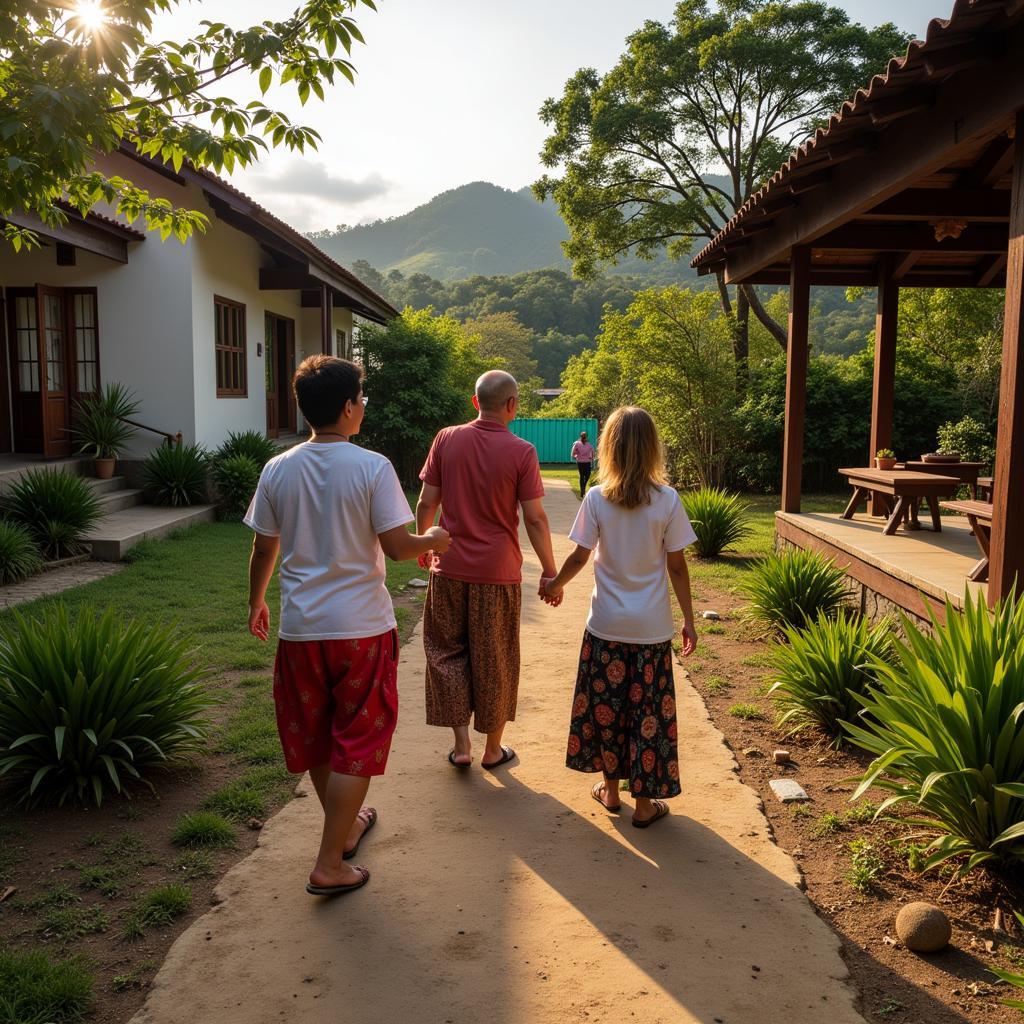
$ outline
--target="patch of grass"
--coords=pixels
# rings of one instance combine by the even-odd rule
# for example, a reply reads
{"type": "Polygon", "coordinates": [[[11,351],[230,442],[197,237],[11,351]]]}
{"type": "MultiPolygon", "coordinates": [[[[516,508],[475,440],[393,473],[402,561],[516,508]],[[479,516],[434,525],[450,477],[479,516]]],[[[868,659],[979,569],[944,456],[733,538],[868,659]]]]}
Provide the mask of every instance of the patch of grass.
{"type": "MultiPolygon", "coordinates": [[[[691,674],[703,671],[706,667],[704,662],[698,659],[690,659],[685,662],[684,665],[687,672],[691,674]]],[[[681,648],[681,640],[677,647],[677,649],[681,648]]]]}
{"type": "Polygon", "coordinates": [[[803,804],[795,804],[792,808],[792,817],[797,820],[800,820],[812,817],[813,813],[810,808],[803,804]]]}
{"type": "Polygon", "coordinates": [[[255,765],[247,769],[239,780],[244,787],[267,796],[278,794],[285,788],[294,788],[296,777],[291,775],[283,763],[279,761],[276,763],[255,765]]]}
{"type": "Polygon", "coordinates": [[[728,712],[731,716],[747,721],[751,721],[764,720],[765,716],[763,711],[755,704],[747,702],[739,702],[729,707],[728,712]]]}
{"type": "Polygon", "coordinates": [[[893,1013],[899,1012],[905,1008],[903,1004],[896,1000],[889,998],[877,1008],[877,1013],[881,1016],[887,1016],[893,1013]]]}
{"type": "Polygon", "coordinates": [[[208,811],[200,811],[185,814],[178,820],[171,836],[172,842],[176,845],[194,848],[233,847],[237,840],[236,832],[232,824],[219,814],[208,811]]]}
{"type": "Polygon", "coordinates": [[[126,832],[113,838],[89,836],[85,844],[92,848],[99,846],[101,859],[93,864],[76,866],[80,873],[82,886],[96,891],[109,898],[119,896],[130,887],[132,879],[137,877],[142,868],[156,864],[156,858],[147,850],[140,836],[126,832]]]}
{"type": "Polygon", "coordinates": [[[884,870],[884,863],[871,842],[864,839],[858,839],[848,844],[851,856],[851,867],[846,873],[845,878],[854,889],[863,894],[870,892],[878,878],[884,870]]]}
{"type": "Polygon", "coordinates": [[[263,818],[266,813],[266,801],[264,795],[257,790],[245,784],[243,780],[237,780],[211,794],[203,803],[203,809],[216,812],[226,818],[241,821],[252,817],[263,818]]]}
{"type": "Polygon", "coordinates": [[[712,649],[706,645],[704,645],[701,652],[704,658],[711,661],[715,661],[720,660],[720,655],[712,649]]]}
{"type": "Polygon", "coordinates": [[[731,687],[732,683],[727,679],[718,675],[710,675],[703,683],[710,693],[719,693],[731,687]]]}
{"type": "MultiPolygon", "coordinates": [[[[541,467],[541,475],[543,478],[564,480],[569,483],[575,496],[579,499],[581,497],[579,487],[579,479],[578,470],[573,468],[541,467]]],[[[592,476],[590,487],[596,482],[592,476]]]]}
{"type": "Polygon", "coordinates": [[[864,800],[848,808],[844,813],[844,819],[848,822],[859,824],[864,824],[872,822],[877,811],[877,806],[873,802],[864,800]]]}
{"type": "Polygon", "coordinates": [[[111,865],[105,864],[80,866],[81,883],[84,888],[93,890],[108,898],[119,896],[124,890],[125,884],[124,874],[111,865]]]}
{"type": "Polygon", "coordinates": [[[0,949],[0,1021],[4,1024],[68,1024],[82,1019],[91,1007],[93,995],[93,979],[82,957],[76,957],[59,961],[51,960],[47,954],[39,950],[7,951],[0,949]]]}
{"type": "Polygon", "coordinates": [[[846,831],[846,823],[844,819],[833,812],[824,812],[817,820],[811,830],[812,835],[820,838],[832,836],[842,831],[846,831]]]}
{"type": "Polygon", "coordinates": [[[902,839],[893,839],[887,841],[894,854],[906,863],[908,870],[920,874],[924,869],[927,859],[926,846],[902,839]]]}
{"type": "Polygon", "coordinates": [[[748,667],[763,668],[770,668],[772,664],[769,654],[755,654],[746,656],[742,659],[741,664],[748,667]]]}
{"type": "Polygon", "coordinates": [[[40,920],[39,929],[45,936],[65,942],[91,934],[106,931],[109,926],[109,917],[102,908],[94,906],[70,905],[71,906],[53,907],[45,912],[40,920]]]}
{"type": "Polygon", "coordinates": [[[32,912],[36,912],[56,907],[67,907],[79,902],[79,897],[71,887],[66,882],[55,882],[46,888],[43,892],[29,900],[20,901],[18,905],[20,909],[32,912]]]}
{"type": "Polygon", "coordinates": [[[251,674],[243,676],[238,679],[237,684],[240,688],[246,689],[265,688],[269,694],[272,690],[273,682],[271,676],[263,674],[251,674]]]}
{"type": "Polygon", "coordinates": [[[198,849],[191,849],[184,852],[172,865],[173,870],[188,881],[213,877],[218,872],[210,855],[206,850],[198,849]]]}
{"type": "Polygon", "coordinates": [[[723,635],[727,632],[725,627],[714,621],[711,621],[706,624],[701,626],[700,632],[706,635],[723,635]]]}
{"type": "Polygon", "coordinates": [[[773,685],[773,684],[770,678],[763,678],[753,689],[753,694],[760,697],[767,696],[773,685]]]}
{"type": "Polygon", "coordinates": [[[236,755],[251,764],[281,761],[281,751],[276,722],[273,700],[269,691],[262,694],[248,694],[241,706],[231,717],[218,745],[218,750],[236,755]]]}
{"type": "Polygon", "coordinates": [[[138,938],[150,927],[167,925],[188,911],[191,905],[191,889],[183,883],[171,883],[152,890],[141,899],[135,909],[126,919],[123,933],[125,938],[130,939],[138,938]]]}
{"type": "Polygon", "coordinates": [[[0,881],[4,881],[13,868],[17,866],[24,858],[23,848],[19,845],[19,841],[23,836],[23,830],[19,827],[6,823],[0,823],[0,881]]]}

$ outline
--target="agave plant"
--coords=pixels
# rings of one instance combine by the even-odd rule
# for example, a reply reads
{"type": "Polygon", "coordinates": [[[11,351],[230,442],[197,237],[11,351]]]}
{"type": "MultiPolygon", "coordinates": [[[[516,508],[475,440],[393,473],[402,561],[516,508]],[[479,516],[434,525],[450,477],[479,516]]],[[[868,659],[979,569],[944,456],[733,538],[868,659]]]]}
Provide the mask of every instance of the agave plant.
{"type": "Polygon", "coordinates": [[[888,620],[872,626],[866,618],[858,616],[819,617],[802,630],[787,626],[783,631],[786,643],[777,643],[770,654],[773,684],[769,692],[781,713],[778,725],[787,728],[787,737],[810,727],[817,727],[829,737],[833,746],[841,747],[845,739],[841,722],[855,718],[861,706],[857,696],[866,694],[868,685],[877,682],[880,666],[891,660],[893,653],[892,629],[888,620]]]}
{"type": "Polygon", "coordinates": [[[98,394],[88,396],[76,402],[74,408],[72,433],[78,442],[80,452],[91,455],[97,459],[118,458],[136,432],[134,427],[123,421],[137,414],[141,404],[125,386],[119,383],[110,383],[98,394]]]}
{"type": "Polygon", "coordinates": [[[705,487],[686,495],[683,502],[697,537],[695,549],[699,556],[708,558],[715,557],[750,534],[751,530],[748,517],[749,506],[741,501],[738,496],[719,488],[705,487]]]}
{"type": "Polygon", "coordinates": [[[5,585],[16,583],[41,570],[43,562],[32,533],[22,524],[0,520],[0,584],[5,585]]]}
{"type": "Polygon", "coordinates": [[[101,506],[94,493],[82,478],[63,470],[40,469],[27,471],[8,491],[0,502],[0,508],[5,518],[22,524],[31,534],[46,557],[55,559],[77,554],[82,550],[81,538],[88,534],[102,516],[101,506]]]}
{"type": "Polygon", "coordinates": [[[830,560],[816,552],[799,549],[788,549],[782,553],[769,555],[757,565],[741,589],[750,600],[747,614],[781,631],[788,626],[801,628],[821,615],[835,615],[846,601],[846,584],[843,572],[830,560]]]}
{"type": "Polygon", "coordinates": [[[204,673],[194,666],[190,651],[172,629],[141,621],[122,624],[109,609],[100,619],[83,613],[72,624],[62,604],[33,620],[14,613],[11,625],[0,638],[0,775],[9,777],[21,802],[34,803],[49,800],[100,803],[109,788],[120,793],[131,779],[143,780],[153,769],[174,763],[201,746],[209,729],[204,715],[215,703],[202,684],[204,673]]]}
{"type": "Polygon", "coordinates": [[[148,457],[143,465],[143,476],[145,485],[155,504],[179,507],[203,503],[206,499],[208,455],[199,445],[162,445],[148,457]]]}
{"type": "Polygon", "coordinates": [[[879,670],[880,683],[869,687],[858,722],[843,723],[855,743],[875,755],[853,799],[874,785],[892,793],[878,810],[913,803],[919,811],[912,823],[938,834],[928,848],[926,867],[933,867],[955,857],[964,859],[960,871],[967,872],[981,864],[1024,863],[1024,603],[1010,596],[990,611],[983,600],[966,595],[962,614],[947,603],[944,624],[933,613],[931,634],[904,620],[906,642],[897,645],[898,661],[879,670]]]}
{"type": "Polygon", "coordinates": [[[240,520],[248,507],[259,481],[261,470],[260,466],[249,455],[235,455],[216,460],[213,465],[213,477],[219,500],[219,509],[221,517],[228,520],[240,520]]]}
{"type": "Polygon", "coordinates": [[[238,456],[246,456],[252,459],[260,470],[269,461],[281,452],[279,446],[261,432],[254,430],[229,433],[228,438],[217,450],[214,456],[215,462],[238,456]]]}

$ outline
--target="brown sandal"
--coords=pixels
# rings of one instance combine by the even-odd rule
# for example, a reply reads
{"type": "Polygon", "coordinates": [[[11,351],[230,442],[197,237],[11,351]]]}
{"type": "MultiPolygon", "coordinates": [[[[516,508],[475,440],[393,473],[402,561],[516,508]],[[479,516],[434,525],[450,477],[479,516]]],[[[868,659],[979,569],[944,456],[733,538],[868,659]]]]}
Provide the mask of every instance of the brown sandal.
{"type": "Polygon", "coordinates": [[[599,802],[608,813],[617,813],[621,811],[621,801],[613,807],[608,806],[601,794],[600,790],[604,789],[604,792],[607,792],[607,783],[603,781],[597,783],[592,787],[591,792],[592,798],[599,802]]]}
{"type": "Polygon", "coordinates": [[[669,808],[667,804],[659,800],[652,800],[655,807],[655,814],[649,818],[639,821],[634,816],[632,820],[632,825],[637,828],[647,828],[658,820],[669,814],[669,808]]]}
{"type": "Polygon", "coordinates": [[[332,896],[341,895],[361,888],[366,885],[370,877],[370,873],[366,868],[359,866],[353,866],[362,876],[361,881],[353,884],[330,886],[318,886],[311,883],[307,883],[306,888],[307,893],[318,896],[332,896]]]}

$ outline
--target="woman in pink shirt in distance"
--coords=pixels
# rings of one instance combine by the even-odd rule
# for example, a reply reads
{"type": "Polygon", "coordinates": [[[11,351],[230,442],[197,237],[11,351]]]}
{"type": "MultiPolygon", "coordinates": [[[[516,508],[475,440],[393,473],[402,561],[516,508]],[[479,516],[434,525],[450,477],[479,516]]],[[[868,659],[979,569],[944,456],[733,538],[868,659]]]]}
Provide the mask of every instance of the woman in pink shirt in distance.
{"type": "Polygon", "coordinates": [[[582,431],[579,438],[573,445],[571,451],[571,458],[577,465],[579,473],[581,498],[585,495],[588,482],[591,475],[594,452],[593,446],[589,444],[587,432],[582,431]]]}

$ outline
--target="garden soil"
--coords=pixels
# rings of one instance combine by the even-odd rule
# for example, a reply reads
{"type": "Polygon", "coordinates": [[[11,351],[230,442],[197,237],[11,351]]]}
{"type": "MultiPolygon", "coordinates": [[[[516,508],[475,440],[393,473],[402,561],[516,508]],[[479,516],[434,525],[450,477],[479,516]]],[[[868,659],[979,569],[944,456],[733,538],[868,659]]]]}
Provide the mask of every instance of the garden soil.
{"type": "MultiPolygon", "coordinates": [[[[456,772],[446,761],[451,734],[423,725],[423,653],[418,631],[403,652],[400,669],[401,717],[386,777],[372,783],[370,799],[381,818],[357,857],[373,874],[366,889],[332,900],[311,898],[303,890],[322,824],[319,806],[309,786],[264,827],[255,851],[229,871],[216,889],[217,905],[177,939],[134,1021],[139,1024],[210,1020],[223,1024],[293,1021],[338,1024],[368,1020],[430,1024],[546,1024],[565,1021],[730,1024],[851,1024],[862,1021],[837,938],[800,891],[801,875],[793,860],[774,842],[757,793],[740,782],[734,757],[709,719],[699,694],[677,674],[683,796],[672,802],[672,815],[647,831],[631,828],[627,801],[622,816],[607,815],[588,795],[593,778],[565,770],[563,754],[579,644],[591,587],[589,570],[572,585],[561,608],[553,610],[532,597],[539,566],[528,552],[523,620],[523,666],[518,719],[505,734],[520,758],[496,772],[456,772]]],[[[559,559],[577,503],[566,483],[549,480],[547,506],[559,559]]]]}

